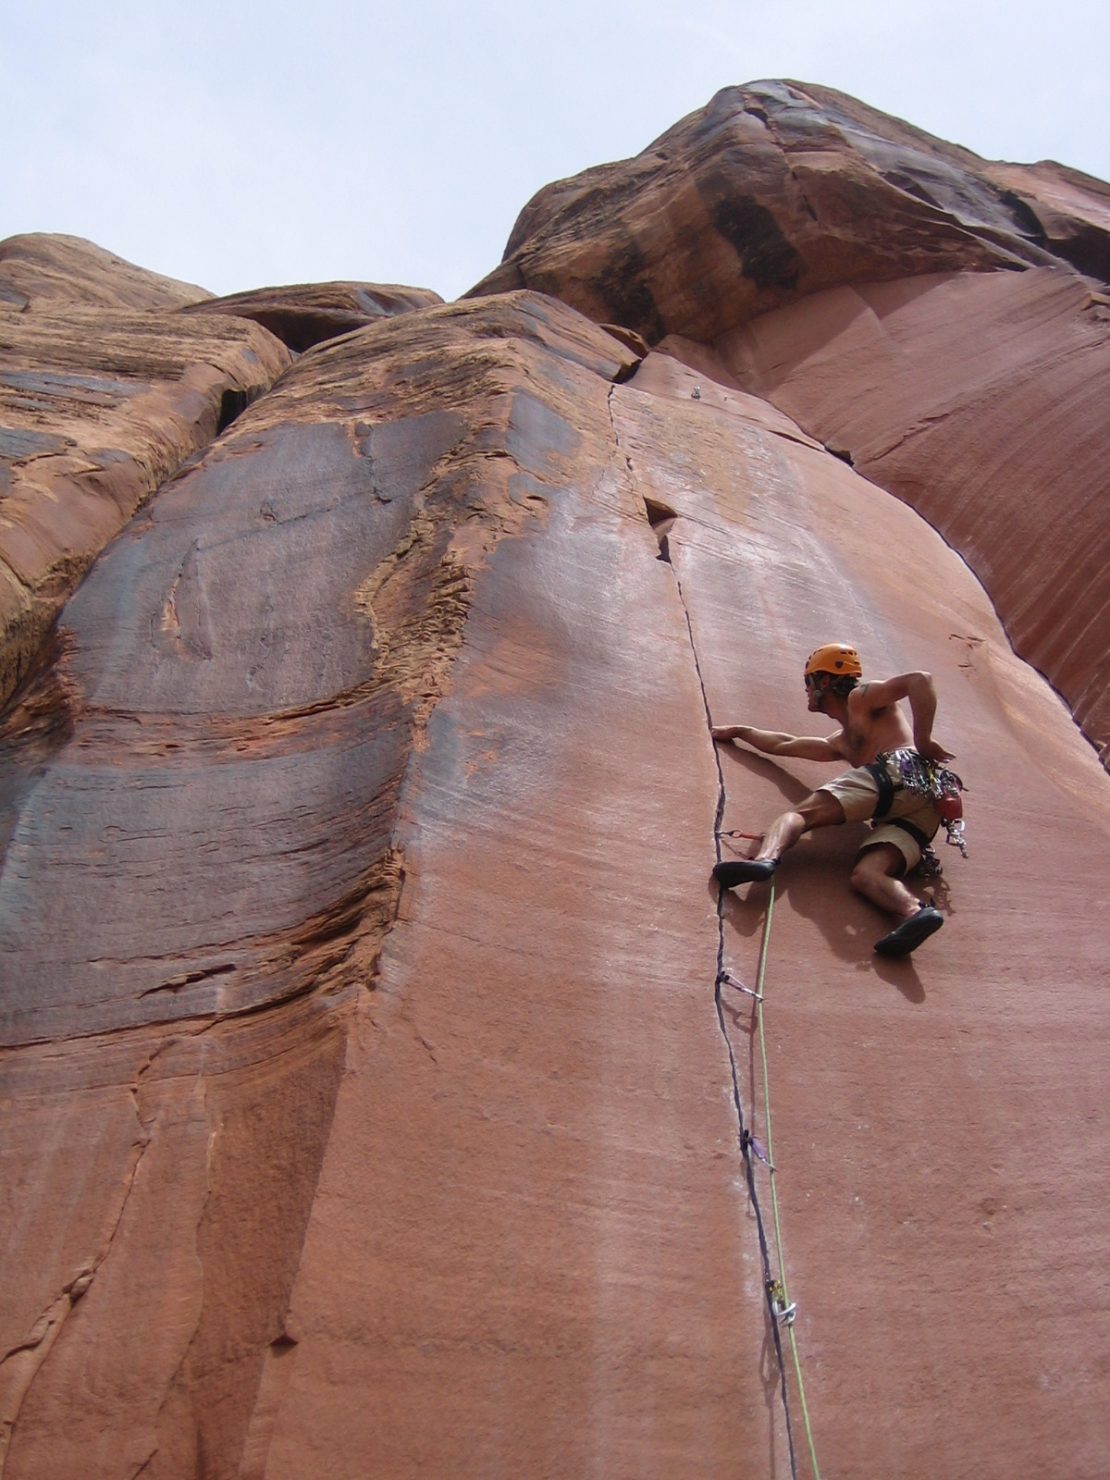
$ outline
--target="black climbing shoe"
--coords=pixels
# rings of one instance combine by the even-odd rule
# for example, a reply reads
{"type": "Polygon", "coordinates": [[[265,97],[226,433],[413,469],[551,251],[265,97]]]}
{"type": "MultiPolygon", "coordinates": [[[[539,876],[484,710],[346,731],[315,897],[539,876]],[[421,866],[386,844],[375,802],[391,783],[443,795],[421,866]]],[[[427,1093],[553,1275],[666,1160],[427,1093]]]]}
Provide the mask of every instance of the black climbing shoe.
{"type": "Polygon", "coordinates": [[[713,868],[713,876],[722,887],[731,888],[743,883],[769,880],[778,866],[778,860],[770,859],[722,861],[713,868]]]}
{"type": "Polygon", "coordinates": [[[940,912],[931,906],[923,905],[916,914],[908,918],[874,945],[874,951],[887,956],[898,957],[907,955],[943,925],[944,919],[940,912]]]}

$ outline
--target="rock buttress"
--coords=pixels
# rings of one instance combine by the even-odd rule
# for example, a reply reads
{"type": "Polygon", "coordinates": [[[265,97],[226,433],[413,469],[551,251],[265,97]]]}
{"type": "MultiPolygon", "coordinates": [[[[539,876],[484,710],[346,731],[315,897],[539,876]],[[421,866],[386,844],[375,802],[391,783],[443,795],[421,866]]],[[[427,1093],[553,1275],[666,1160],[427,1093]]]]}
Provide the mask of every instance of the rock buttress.
{"type": "Polygon", "coordinates": [[[162,491],[111,547],[64,613],[53,660],[10,712],[3,908],[13,1258],[27,1274],[4,1318],[6,1476],[357,1473],[371,1462],[414,1471],[430,1452],[460,1475],[611,1455],[615,1469],[756,1451],[786,1473],[777,1397],[736,1377],[758,1369],[763,1310],[757,1254],[747,1245],[723,1052],[707,997],[715,967],[715,912],[707,889],[714,774],[685,620],[613,441],[607,395],[634,362],[620,343],[564,308],[529,297],[414,314],[310,354],[193,469],[162,491]],[[613,869],[628,846],[644,861],[635,880],[613,869]]]}
{"type": "Polygon", "coordinates": [[[398,837],[407,870],[398,916],[383,948],[378,986],[352,1045],[290,1315],[297,1348],[274,1365],[251,1451],[258,1474],[441,1475],[752,1473],[790,1474],[778,1381],[764,1323],[761,1268],[739,1162],[726,1055],[712,1007],[718,936],[714,893],[707,885],[717,784],[687,620],[611,428],[608,384],[567,358],[521,365],[507,426],[490,454],[522,470],[543,514],[500,545],[477,575],[463,646],[406,778],[398,837]]]}
{"type": "Polygon", "coordinates": [[[63,300],[26,310],[0,305],[0,700],[7,699],[28,670],[59,609],[99,553],[154,490],[217,435],[231,414],[270,386],[291,361],[285,347],[259,326],[216,316],[181,317],[167,309],[69,303],[63,300]]]}
{"type": "Polygon", "coordinates": [[[10,237],[0,242],[0,303],[33,313],[48,308],[76,307],[149,311],[173,310],[209,296],[203,288],[165,277],[131,263],[85,239],[63,234],[29,233],[10,237]]]}
{"type": "Polygon", "coordinates": [[[600,321],[618,319],[651,341],[720,347],[728,368],[708,371],[777,401],[800,424],[925,515],[966,558],[983,581],[1015,646],[1065,696],[1090,739],[1110,763],[1110,636],[1103,571],[1108,541],[1106,375],[1110,265],[1110,185],[1048,162],[1029,166],[992,163],[832,90],[801,83],[761,82],[724,90],[633,159],[599,167],[546,187],[521,211],[501,265],[472,291],[531,285],[559,297],[600,321]]]}
{"type": "Polygon", "coordinates": [[[770,81],[726,88],[632,159],[596,167],[543,188],[523,210],[511,234],[502,264],[472,289],[473,295],[527,285],[558,296],[599,321],[614,320],[635,329],[653,344],[668,332],[707,342],[760,314],[815,292],[845,283],[895,280],[945,271],[1020,271],[1029,266],[1064,263],[1105,277],[1110,268],[1110,187],[1056,166],[997,166],[825,87],[770,81]]]}

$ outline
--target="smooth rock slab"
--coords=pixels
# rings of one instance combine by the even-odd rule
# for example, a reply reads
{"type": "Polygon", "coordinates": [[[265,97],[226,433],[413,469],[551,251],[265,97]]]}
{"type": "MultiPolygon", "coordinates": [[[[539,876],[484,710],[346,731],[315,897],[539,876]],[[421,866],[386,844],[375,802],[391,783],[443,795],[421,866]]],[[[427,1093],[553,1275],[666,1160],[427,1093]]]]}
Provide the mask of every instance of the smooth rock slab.
{"type": "MultiPolygon", "coordinates": [[[[1108,1432],[1098,1394],[1110,1339],[1099,1253],[1106,1170],[1090,1149],[1107,1135],[1103,1053],[1108,925],[1075,887],[1074,868],[1101,878],[1110,863],[1110,783],[1049,687],[1014,656],[976,580],[924,521],[805,438],[772,432],[748,398],[656,354],[613,397],[614,425],[637,490],[677,514],[667,536],[713,720],[819,735],[832,727],[805,710],[803,659],[822,640],[850,640],[860,647],[866,677],[921,667],[933,671],[941,698],[936,730],[968,784],[969,860],[943,845],[945,927],[906,962],[886,962],[871,952],[887,921],[848,888],[847,877],[863,827],[827,829],[804,840],[780,867],[764,992],[776,1172],[791,1297],[799,1301],[798,1340],[821,1472],[849,1477],[1048,1474],[1099,1475],[1108,1432]],[[912,601],[888,557],[900,550],[917,575],[912,601]],[[1073,1322],[1085,1330],[1082,1352],[1064,1334],[1073,1322]],[[1041,1278],[1048,1246],[1059,1282],[1041,1278]]],[[[838,768],[723,747],[720,755],[727,797],[723,828],[755,833],[838,768]]],[[[742,981],[754,981],[768,889],[731,891],[725,906],[725,962],[742,981]]],[[[749,998],[732,1004],[750,1126],[766,1145],[772,1131],[756,1049],[748,1050],[749,998]]],[[[766,1169],[756,1168],[764,1208],[770,1196],[766,1169]]]]}
{"type": "MultiPolygon", "coordinates": [[[[837,289],[759,318],[718,341],[719,358],[736,382],[775,403],[869,478],[918,510],[961,553],[986,587],[1017,651],[1050,678],[1103,758],[1110,758],[1110,525],[1110,420],[1105,416],[1110,378],[1110,300],[1067,269],[1038,269],[1020,274],[963,274],[837,289]]],[[[911,559],[894,550],[890,561],[912,595],[918,583],[911,559]]]]}

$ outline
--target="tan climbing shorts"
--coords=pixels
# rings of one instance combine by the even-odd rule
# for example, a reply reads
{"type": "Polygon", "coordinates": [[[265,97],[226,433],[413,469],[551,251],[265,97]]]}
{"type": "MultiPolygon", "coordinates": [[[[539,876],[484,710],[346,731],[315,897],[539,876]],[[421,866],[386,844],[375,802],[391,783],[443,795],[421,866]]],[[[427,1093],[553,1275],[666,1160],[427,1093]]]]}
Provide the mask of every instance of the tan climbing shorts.
{"type": "MultiPolygon", "coordinates": [[[[905,819],[931,839],[940,827],[940,819],[933,806],[919,795],[897,785],[890,809],[860,846],[860,852],[885,843],[893,844],[903,856],[907,873],[920,862],[922,851],[916,839],[903,828],[892,825],[894,818],[905,819]]],[[[818,789],[833,795],[841,804],[848,822],[868,821],[873,815],[879,794],[878,784],[867,768],[859,767],[846,772],[818,789]]]]}

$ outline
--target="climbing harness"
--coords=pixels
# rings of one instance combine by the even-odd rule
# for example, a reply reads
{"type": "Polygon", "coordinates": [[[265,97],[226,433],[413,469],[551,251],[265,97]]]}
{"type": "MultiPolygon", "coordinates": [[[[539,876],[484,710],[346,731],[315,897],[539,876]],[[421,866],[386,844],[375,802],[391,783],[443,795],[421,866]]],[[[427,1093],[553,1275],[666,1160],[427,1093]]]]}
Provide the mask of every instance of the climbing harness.
{"type": "MultiPolygon", "coordinates": [[[[820,1480],[814,1440],[805,1394],[804,1383],[794,1326],[798,1310],[797,1302],[790,1299],[786,1282],[785,1259],[773,1153],[771,1108],[768,1063],[764,1025],[766,968],[775,900],[774,879],[770,883],[767,910],[764,921],[755,986],[750,988],[722,966],[718,976],[718,986],[727,986],[753,998],[761,1068],[764,1116],[766,1121],[766,1150],[745,1126],[740,1135],[741,1150],[746,1155],[750,1152],[767,1167],[769,1177],[776,1251],[779,1274],[775,1277],[766,1263],[765,1289],[771,1318],[776,1328],[785,1328],[790,1342],[796,1385],[814,1480],[820,1480]]],[[[720,834],[720,836],[746,836],[742,834],[720,834]]],[[[765,1247],[765,1260],[769,1252],[765,1247]]]]}
{"type": "MultiPolygon", "coordinates": [[[[964,859],[967,853],[961,792],[967,788],[957,774],[939,763],[929,760],[912,747],[902,747],[879,755],[863,767],[875,780],[879,794],[872,821],[879,821],[888,815],[897,791],[906,790],[920,797],[934,808],[945,828],[947,844],[958,847],[964,859]]],[[[924,853],[930,841],[926,835],[904,819],[890,819],[891,825],[900,826],[914,837],[924,853]]]]}

